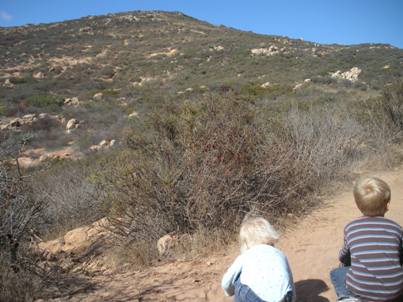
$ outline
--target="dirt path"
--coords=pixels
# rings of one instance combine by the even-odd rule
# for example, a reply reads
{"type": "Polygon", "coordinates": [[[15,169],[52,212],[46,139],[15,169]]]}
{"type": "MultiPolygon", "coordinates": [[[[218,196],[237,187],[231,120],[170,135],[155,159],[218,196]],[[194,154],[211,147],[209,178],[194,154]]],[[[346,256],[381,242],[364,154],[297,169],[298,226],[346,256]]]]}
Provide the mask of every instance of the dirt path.
{"type": "MultiPolygon", "coordinates": [[[[179,261],[151,268],[141,272],[114,273],[110,275],[105,273],[92,279],[94,287],[88,291],[80,293],[68,298],[68,301],[208,301],[220,302],[232,301],[232,299],[225,297],[219,285],[222,274],[237,255],[237,251],[225,251],[220,255],[196,261],[179,261]]],[[[299,302],[316,302],[335,301],[335,296],[328,277],[329,270],[338,265],[337,258],[338,251],[342,243],[342,231],[345,224],[355,217],[360,215],[354,204],[350,188],[334,198],[327,200],[322,208],[315,211],[284,234],[278,245],[288,257],[294,276],[299,302]]],[[[403,225],[403,166],[394,171],[385,173],[376,173],[376,176],[380,177],[388,182],[392,189],[392,201],[390,211],[385,215],[403,225]]]]}

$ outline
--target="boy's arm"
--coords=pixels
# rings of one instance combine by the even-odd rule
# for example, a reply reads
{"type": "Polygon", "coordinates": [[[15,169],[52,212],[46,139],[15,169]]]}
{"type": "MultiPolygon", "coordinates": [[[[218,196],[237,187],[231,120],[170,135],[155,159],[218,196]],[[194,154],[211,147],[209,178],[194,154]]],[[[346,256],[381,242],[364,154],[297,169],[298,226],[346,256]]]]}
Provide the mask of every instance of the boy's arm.
{"type": "Polygon", "coordinates": [[[234,284],[235,280],[241,272],[242,268],[242,255],[239,255],[234,262],[226,272],[223,277],[221,283],[221,285],[224,290],[226,295],[230,296],[234,295],[235,287],[234,289],[234,284]]]}
{"type": "Polygon", "coordinates": [[[339,260],[343,265],[344,266],[351,266],[351,256],[350,249],[348,245],[347,240],[346,231],[344,231],[344,241],[343,248],[340,250],[339,255],[339,260]]]}

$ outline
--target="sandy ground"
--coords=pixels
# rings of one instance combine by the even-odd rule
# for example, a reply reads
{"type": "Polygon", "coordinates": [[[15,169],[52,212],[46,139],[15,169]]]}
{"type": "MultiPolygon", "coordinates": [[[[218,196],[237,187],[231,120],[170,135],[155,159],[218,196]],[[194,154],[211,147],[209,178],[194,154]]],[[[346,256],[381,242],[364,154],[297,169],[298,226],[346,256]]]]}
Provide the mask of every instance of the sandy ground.
{"type": "MultiPolygon", "coordinates": [[[[92,285],[89,289],[78,292],[62,300],[71,301],[163,301],[210,301],[219,302],[232,301],[232,299],[224,296],[220,283],[221,276],[237,255],[237,250],[231,250],[207,259],[202,259],[195,261],[178,261],[164,264],[141,271],[132,271],[121,273],[105,273],[94,276],[91,280],[92,285]]],[[[343,226],[352,219],[360,215],[353,201],[351,189],[347,189],[331,199],[326,200],[324,206],[316,210],[310,215],[287,230],[277,246],[287,255],[292,269],[297,290],[298,301],[320,302],[335,301],[335,295],[329,280],[329,270],[338,265],[337,256],[342,243],[343,226]]],[[[386,216],[398,222],[403,226],[403,166],[390,172],[372,174],[387,181],[392,189],[392,200],[390,210],[386,216]]]]}

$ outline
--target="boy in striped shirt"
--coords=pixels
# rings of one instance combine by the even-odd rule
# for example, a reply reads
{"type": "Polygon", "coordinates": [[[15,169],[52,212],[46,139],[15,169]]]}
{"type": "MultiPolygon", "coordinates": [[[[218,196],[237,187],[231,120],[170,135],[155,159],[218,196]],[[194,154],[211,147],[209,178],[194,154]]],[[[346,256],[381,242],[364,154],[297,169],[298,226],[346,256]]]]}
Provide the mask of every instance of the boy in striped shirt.
{"type": "Polygon", "coordinates": [[[388,210],[391,196],[390,188],[387,183],[377,178],[366,178],[358,181],[354,188],[355,203],[364,216],[358,218],[347,224],[344,230],[344,245],[340,252],[339,257],[342,267],[333,270],[330,274],[332,282],[335,287],[338,301],[361,301],[365,302],[374,301],[403,301],[403,270],[402,266],[403,254],[402,238],[403,234],[401,226],[395,222],[384,217],[388,210]]]}

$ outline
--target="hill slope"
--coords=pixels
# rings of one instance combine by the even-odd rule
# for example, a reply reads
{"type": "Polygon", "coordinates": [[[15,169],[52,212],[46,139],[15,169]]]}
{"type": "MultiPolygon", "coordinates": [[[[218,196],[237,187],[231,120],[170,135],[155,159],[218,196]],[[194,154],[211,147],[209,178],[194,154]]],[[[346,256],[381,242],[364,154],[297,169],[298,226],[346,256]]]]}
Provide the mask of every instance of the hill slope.
{"type": "MultiPolygon", "coordinates": [[[[64,148],[70,145],[78,151],[88,152],[91,145],[98,144],[103,140],[119,139],[128,122],[128,115],[135,116],[159,106],[163,101],[176,102],[194,98],[208,91],[224,92],[230,90],[246,95],[253,99],[266,100],[270,103],[276,100],[318,101],[361,100],[379,94],[378,90],[386,84],[403,75],[403,50],[388,45],[370,44],[349,46],[337,45],[324,45],[276,36],[265,36],[224,27],[217,27],[178,13],[150,12],[134,12],[95,17],[89,17],[66,22],[9,28],[0,28],[0,82],[0,127],[10,129],[13,118],[30,114],[49,113],[53,115],[39,122],[33,116],[19,122],[25,125],[25,130],[35,132],[36,141],[30,147],[64,148]],[[354,67],[359,68],[358,80],[354,82],[332,78],[331,73],[348,71],[354,67]],[[65,133],[67,122],[72,118],[76,119],[82,129],[69,135],[65,133]]],[[[32,158],[38,158],[45,153],[34,149],[32,158]]]]}

